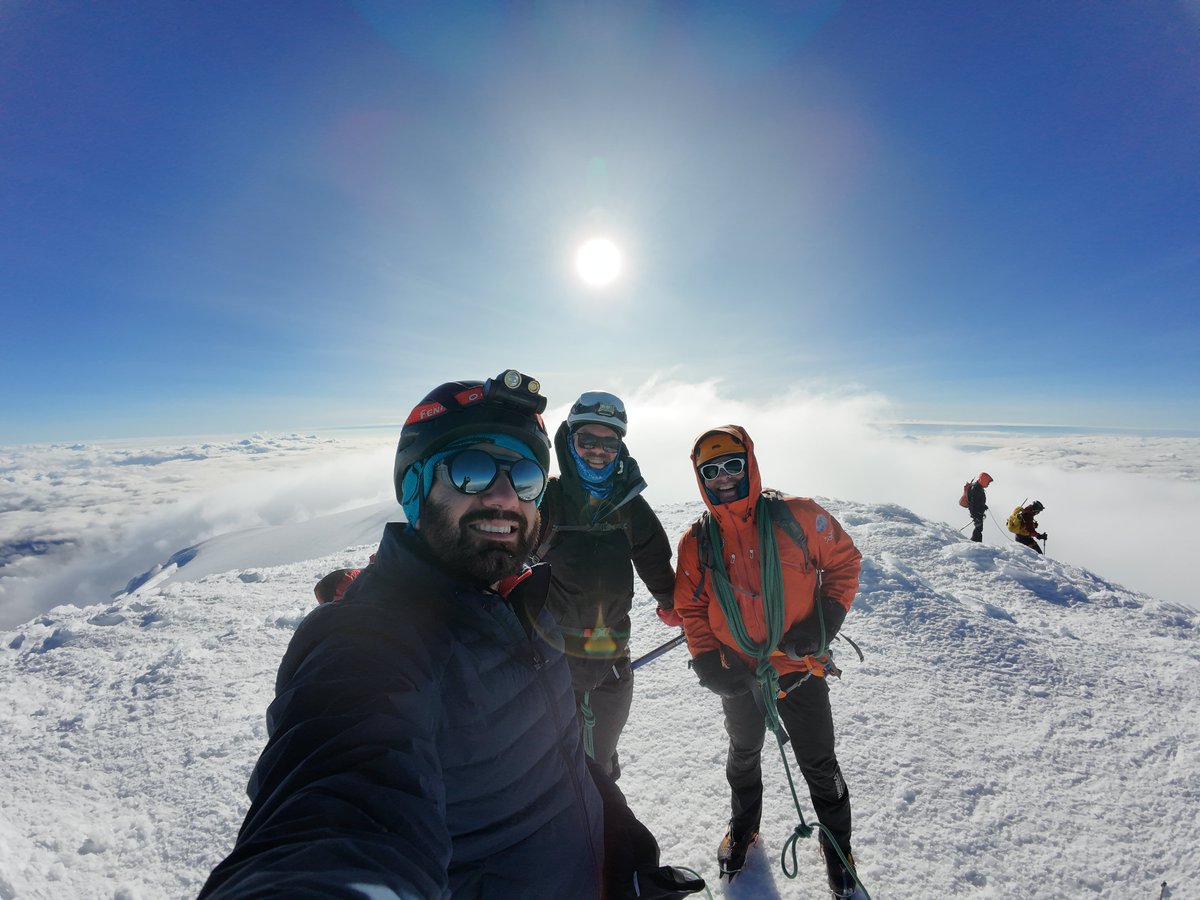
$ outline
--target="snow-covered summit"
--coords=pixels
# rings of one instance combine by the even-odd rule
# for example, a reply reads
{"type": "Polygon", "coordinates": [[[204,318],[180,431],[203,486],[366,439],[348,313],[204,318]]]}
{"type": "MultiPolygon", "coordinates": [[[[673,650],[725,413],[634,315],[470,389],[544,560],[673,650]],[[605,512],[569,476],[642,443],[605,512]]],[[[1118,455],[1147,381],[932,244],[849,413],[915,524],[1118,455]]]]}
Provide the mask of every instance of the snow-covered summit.
{"type": "MultiPolygon", "coordinates": [[[[930,522],[901,507],[823,500],[865,553],[860,593],[843,629],[866,653],[862,663],[843,641],[834,645],[845,676],[832,687],[840,756],[855,802],[855,857],[875,900],[927,897],[936,892],[975,897],[1058,896],[1116,898],[1172,896],[1200,895],[1200,672],[1199,613],[1123,589],[1093,573],[1018,547],[972,544],[948,526],[930,522]]],[[[294,530],[281,525],[202,543],[112,602],[84,608],[62,606],[0,636],[0,724],[5,734],[7,790],[0,798],[0,898],[87,897],[127,899],[192,896],[234,839],[246,807],[245,781],[265,739],[263,713],[271,698],[275,669],[294,627],[313,606],[312,585],[331,568],[363,563],[375,546],[361,531],[379,525],[380,508],[366,507],[305,522],[310,544],[346,547],[332,555],[268,566],[296,550],[294,530]]],[[[815,840],[801,842],[797,879],[780,874],[779,854],[797,822],[777,751],[765,751],[766,805],[761,846],[733,886],[716,885],[714,854],[729,812],[720,703],[696,685],[681,648],[639,670],[632,717],[622,741],[623,790],[662,843],[664,860],[701,871],[718,897],[823,897],[815,840]]],[[[641,654],[669,637],[643,591],[636,600],[632,650],[641,654]]],[[[675,503],[658,509],[669,533],[677,536],[700,511],[700,503],[675,503]]]]}

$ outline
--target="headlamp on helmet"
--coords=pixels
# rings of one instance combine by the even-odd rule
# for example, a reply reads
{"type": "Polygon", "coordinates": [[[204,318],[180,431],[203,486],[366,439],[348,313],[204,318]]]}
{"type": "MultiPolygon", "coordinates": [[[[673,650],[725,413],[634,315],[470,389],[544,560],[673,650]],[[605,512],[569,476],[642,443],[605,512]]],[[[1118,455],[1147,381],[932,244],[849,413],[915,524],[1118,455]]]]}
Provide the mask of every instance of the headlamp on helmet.
{"type": "Polygon", "coordinates": [[[509,369],[486,381],[464,381],[445,383],[432,390],[410,413],[401,431],[394,466],[394,483],[398,502],[405,504],[403,485],[406,473],[416,463],[427,458],[450,444],[475,434],[503,434],[517,439],[528,446],[543,470],[548,471],[550,464],[550,440],[541,417],[548,399],[540,393],[540,382],[514,369],[509,369]]]}
{"type": "Polygon", "coordinates": [[[510,368],[494,379],[488,379],[483,386],[486,399],[491,402],[506,403],[528,410],[535,414],[541,414],[545,409],[548,399],[540,393],[540,381],[510,368]]]}

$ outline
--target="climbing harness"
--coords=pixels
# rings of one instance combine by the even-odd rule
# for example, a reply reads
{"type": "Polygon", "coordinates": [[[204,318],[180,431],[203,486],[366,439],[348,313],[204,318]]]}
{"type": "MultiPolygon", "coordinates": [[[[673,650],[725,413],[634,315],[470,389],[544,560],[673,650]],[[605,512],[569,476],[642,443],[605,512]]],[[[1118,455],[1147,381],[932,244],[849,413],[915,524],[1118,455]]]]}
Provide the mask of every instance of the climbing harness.
{"type": "MultiPolygon", "coordinates": [[[[755,675],[766,726],[775,735],[795,808],[800,821],[784,845],[780,859],[781,870],[790,879],[798,876],[797,844],[799,839],[809,837],[815,829],[805,820],[785,750],[789,738],[780,720],[777,703],[781,693],[778,673],[770,661],[783,636],[784,628],[783,577],[773,525],[772,497],[763,492],[755,506],[764,619],[766,630],[763,642],[755,641],[747,631],[724,565],[723,545],[718,525],[711,515],[701,525],[711,549],[712,586],[738,649],[755,661],[755,675]]],[[[818,821],[816,827],[821,829],[844,866],[852,873],[868,900],[871,896],[858,878],[857,873],[827,828],[818,821]]],[[[782,519],[777,524],[803,548],[807,567],[811,564],[803,531],[788,510],[788,516],[798,535],[782,519]]],[[[819,594],[815,597],[819,623],[820,651],[815,656],[818,661],[828,657],[828,637],[819,594]]],[[[832,664],[831,658],[828,664],[822,663],[822,675],[832,664]]],[[[804,679],[789,685],[789,691],[804,679]]],[[[778,504],[787,507],[780,498],[778,504]]]]}

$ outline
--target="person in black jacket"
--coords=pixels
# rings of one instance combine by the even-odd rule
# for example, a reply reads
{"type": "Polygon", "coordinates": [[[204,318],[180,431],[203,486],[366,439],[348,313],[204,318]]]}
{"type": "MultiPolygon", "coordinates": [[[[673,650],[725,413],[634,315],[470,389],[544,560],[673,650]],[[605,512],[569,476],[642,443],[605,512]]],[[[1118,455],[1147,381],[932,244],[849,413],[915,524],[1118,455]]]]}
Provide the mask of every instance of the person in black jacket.
{"type": "Polygon", "coordinates": [[[388,523],[376,556],[339,598],[315,607],[294,634],[278,672],[275,699],[267,711],[268,740],[247,787],[251,804],[231,854],[212,871],[200,897],[545,898],[677,898],[704,888],[702,880],[659,864],[657,842],[631,812],[618,788],[582,754],[566,660],[546,605],[548,567],[525,565],[535,544],[549,460],[549,440],[539,415],[546,405],[535,380],[511,369],[494,380],[453,382],[439,386],[417,405],[402,429],[394,469],[395,488],[409,524],[388,523]]]}
{"type": "Polygon", "coordinates": [[[542,526],[536,558],[552,564],[548,607],[562,630],[586,751],[616,780],[621,775],[617,746],[632,704],[633,676],[628,650],[635,570],[657,602],[660,617],[666,625],[682,625],[673,609],[674,571],[671,564],[672,547],[662,524],[641,494],[647,485],[624,443],[628,422],[624,403],[610,392],[590,391],[581,395],[556,433],[554,443],[561,475],[550,479],[542,506],[542,526]]]}
{"type": "Polygon", "coordinates": [[[982,542],[985,514],[988,509],[985,490],[993,481],[992,477],[987,472],[982,472],[975,481],[970,482],[967,489],[968,510],[974,526],[971,538],[972,542],[982,542]]]}

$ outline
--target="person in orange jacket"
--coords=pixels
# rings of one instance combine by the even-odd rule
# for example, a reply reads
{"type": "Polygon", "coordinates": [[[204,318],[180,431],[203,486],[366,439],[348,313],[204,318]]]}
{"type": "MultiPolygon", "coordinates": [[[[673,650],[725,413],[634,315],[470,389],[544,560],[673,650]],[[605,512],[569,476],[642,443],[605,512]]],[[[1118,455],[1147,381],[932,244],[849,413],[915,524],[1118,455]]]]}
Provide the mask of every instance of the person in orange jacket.
{"type": "Polygon", "coordinates": [[[681,617],[698,682],[721,697],[729,743],[726,768],[732,796],[730,825],[717,853],[722,873],[731,878],[743,867],[746,853],[757,838],[762,809],[761,753],[766,730],[760,690],[754,672],[757,661],[744,650],[747,637],[760,645],[779,677],[778,710],[810,792],[816,816],[833,837],[851,867],[844,865],[822,829],[821,840],[831,889],[836,897],[858,896],[851,854],[851,809],[848,789],[836,758],[833,722],[825,673],[827,644],[841,625],[858,589],[861,554],[837,520],[814,500],[764,491],[751,439],[743,427],[728,424],[705,432],[694,442],[691,458],[708,512],[679,540],[673,605],[681,617]],[[759,521],[769,514],[779,567],[773,572],[761,564],[774,556],[760,544],[759,521]],[[786,504],[786,512],[771,515],[771,496],[786,504]],[[780,525],[789,511],[802,535],[780,525]],[[766,650],[770,634],[781,635],[776,649],[766,650]],[[782,624],[773,620],[782,605],[782,624]]]}

